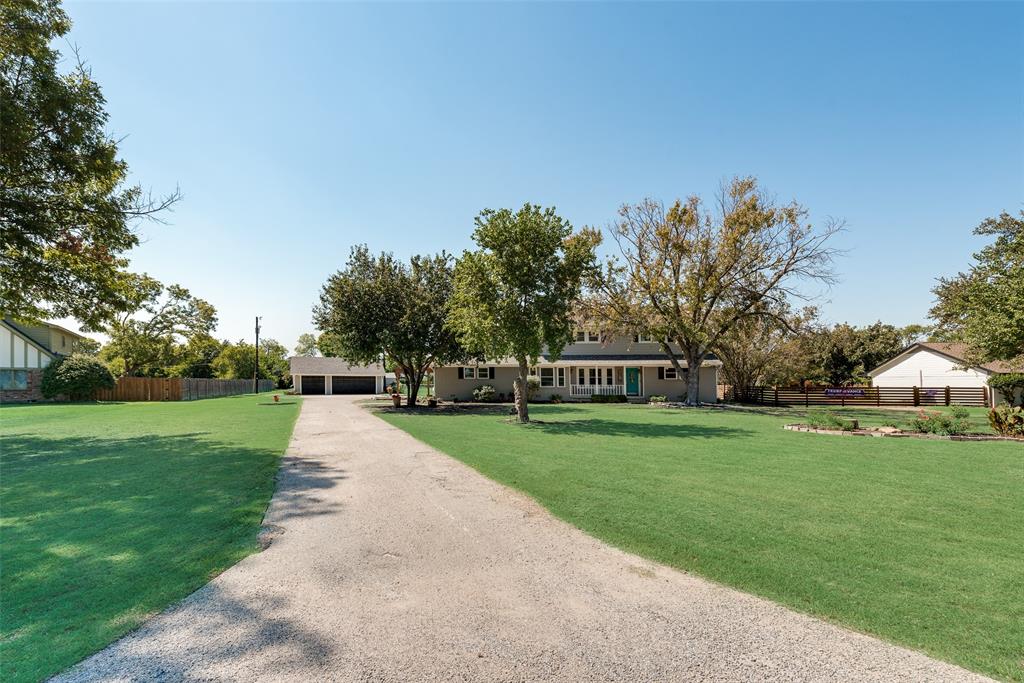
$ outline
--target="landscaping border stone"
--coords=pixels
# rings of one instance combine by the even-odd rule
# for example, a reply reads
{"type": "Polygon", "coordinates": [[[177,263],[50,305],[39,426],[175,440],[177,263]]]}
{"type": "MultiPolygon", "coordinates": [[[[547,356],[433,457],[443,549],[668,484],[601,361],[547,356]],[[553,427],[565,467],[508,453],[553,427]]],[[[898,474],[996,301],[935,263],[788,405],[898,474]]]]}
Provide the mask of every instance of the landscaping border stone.
{"type": "Polygon", "coordinates": [[[842,436],[856,436],[902,438],[910,438],[957,441],[1007,441],[1024,443],[1024,439],[1004,436],[983,434],[945,435],[928,434],[898,430],[861,429],[851,430],[837,430],[816,428],[803,424],[787,424],[782,428],[793,431],[842,436]]]}

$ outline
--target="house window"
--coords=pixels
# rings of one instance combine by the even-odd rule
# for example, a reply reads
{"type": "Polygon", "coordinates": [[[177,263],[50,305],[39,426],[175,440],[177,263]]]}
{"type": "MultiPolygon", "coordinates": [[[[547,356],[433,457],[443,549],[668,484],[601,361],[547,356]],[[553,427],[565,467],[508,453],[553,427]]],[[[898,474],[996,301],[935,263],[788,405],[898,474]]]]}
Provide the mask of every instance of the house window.
{"type": "Polygon", "coordinates": [[[540,368],[539,375],[541,387],[551,387],[555,386],[555,368],[546,367],[544,368],[540,368]]]}
{"type": "Polygon", "coordinates": [[[633,341],[639,343],[649,343],[654,342],[653,336],[648,334],[641,334],[633,336],[633,341]]]}
{"type": "Polygon", "coordinates": [[[613,368],[607,368],[605,373],[606,377],[606,385],[613,385],[614,381],[613,372],[614,374],[613,368]]]}
{"type": "Polygon", "coordinates": [[[559,367],[557,370],[557,386],[564,387],[566,383],[566,377],[565,368],[559,367]]]}
{"type": "Polygon", "coordinates": [[[682,379],[674,366],[670,366],[665,368],[664,367],[663,377],[667,380],[673,380],[682,379]]]}
{"type": "Polygon", "coordinates": [[[27,390],[28,386],[28,372],[24,370],[0,369],[0,389],[5,390],[27,390]]]}
{"type": "Polygon", "coordinates": [[[585,370],[579,367],[578,371],[577,384],[580,385],[585,385],[585,370]]]}
{"type": "Polygon", "coordinates": [[[463,367],[463,375],[464,379],[476,379],[476,368],[472,367],[463,367]]]}
{"type": "Polygon", "coordinates": [[[576,342],[581,343],[600,343],[600,333],[595,331],[581,331],[576,332],[576,342]]]}
{"type": "Polygon", "coordinates": [[[589,384],[592,385],[600,384],[600,377],[596,368],[589,368],[589,384]]]}

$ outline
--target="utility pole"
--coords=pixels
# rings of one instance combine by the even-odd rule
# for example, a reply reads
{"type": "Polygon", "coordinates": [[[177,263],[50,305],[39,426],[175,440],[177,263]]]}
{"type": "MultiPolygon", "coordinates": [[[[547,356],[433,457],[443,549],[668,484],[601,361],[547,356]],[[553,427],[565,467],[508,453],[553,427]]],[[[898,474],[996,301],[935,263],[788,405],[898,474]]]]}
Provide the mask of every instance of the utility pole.
{"type": "Polygon", "coordinates": [[[255,316],[255,336],[256,340],[255,347],[255,364],[253,380],[253,392],[254,394],[258,393],[259,365],[259,337],[261,316],[255,316]]]}

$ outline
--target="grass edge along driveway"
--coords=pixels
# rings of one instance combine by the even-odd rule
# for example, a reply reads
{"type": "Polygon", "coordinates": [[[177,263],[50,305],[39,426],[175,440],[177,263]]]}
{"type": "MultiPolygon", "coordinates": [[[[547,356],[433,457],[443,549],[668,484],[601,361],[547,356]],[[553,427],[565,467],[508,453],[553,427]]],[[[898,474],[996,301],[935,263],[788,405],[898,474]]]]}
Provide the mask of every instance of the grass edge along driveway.
{"type": "Polygon", "coordinates": [[[0,679],[16,682],[41,680],[70,666],[141,625],[143,621],[207,583],[212,578],[256,550],[259,527],[272,494],[279,461],[287,446],[301,402],[287,395],[276,405],[269,394],[260,394],[186,402],[7,405],[0,408],[0,434],[2,438],[0,531],[4,548],[0,591],[0,679]]]}
{"type": "Polygon", "coordinates": [[[799,611],[821,617],[999,678],[1024,682],[1024,602],[1013,597],[1024,594],[1024,449],[1016,443],[938,441],[831,436],[790,432],[780,428],[793,417],[735,411],[657,409],[649,406],[574,404],[530,407],[537,424],[512,425],[501,412],[379,411],[383,419],[502,483],[527,493],[558,517],[619,548],[772,600],[799,611]]]}

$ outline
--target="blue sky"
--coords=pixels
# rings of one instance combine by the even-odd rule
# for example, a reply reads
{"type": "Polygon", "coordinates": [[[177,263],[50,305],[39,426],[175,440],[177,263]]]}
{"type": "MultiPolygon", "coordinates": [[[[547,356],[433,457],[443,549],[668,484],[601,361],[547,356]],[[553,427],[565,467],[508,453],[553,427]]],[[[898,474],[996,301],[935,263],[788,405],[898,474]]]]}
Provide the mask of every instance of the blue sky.
{"type": "Polygon", "coordinates": [[[185,197],[163,225],[142,225],[144,243],[132,253],[133,268],[187,287],[218,307],[221,338],[252,337],[252,315],[264,315],[264,334],[291,346],[299,333],[312,330],[310,311],[327,276],[342,266],[353,243],[402,254],[469,248],[473,217],[484,207],[517,207],[526,201],[554,206],[575,225],[606,226],[620,204],[651,196],[667,201],[694,193],[709,197],[724,177],[753,174],[781,200],[798,199],[817,223],[830,216],[847,221],[837,246],[849,251],[836,265],[842,280],[820,302],[827,320],[863,324],[879,319],[897,324],[925,321],[935,277],[964,269],[982,241],[969,232],[984,217],[1024,206],[1024,5],[1012,3],[778,3],[604,4],[78,3],[66,6],[74,22],[71,35],[107,96],[111,132],[118,136],[135,181],[159,193],[180,186],[185,197]]]}

